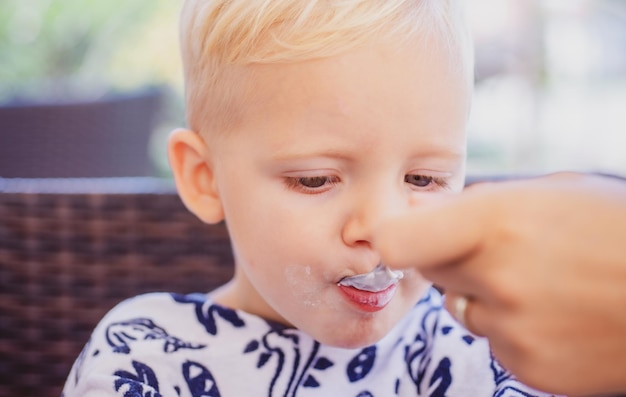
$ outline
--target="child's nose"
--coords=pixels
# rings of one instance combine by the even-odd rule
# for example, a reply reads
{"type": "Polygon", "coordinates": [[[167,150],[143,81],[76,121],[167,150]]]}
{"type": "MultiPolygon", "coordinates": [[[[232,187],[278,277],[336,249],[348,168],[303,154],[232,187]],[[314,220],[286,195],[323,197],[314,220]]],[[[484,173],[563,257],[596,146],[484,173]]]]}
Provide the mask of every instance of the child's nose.
{"type": "Polygon", "coordinates": [[[353,201],[353,205],[350,206],[346,220],[343,226],[342,235],[344,243],[350,246],[361,245],[371,245],[374,232],[381,221],[409,208],[409,203],[408,198],[398,192],[382,191],[377,192],[369,192],[358,195],[353,201]]]}

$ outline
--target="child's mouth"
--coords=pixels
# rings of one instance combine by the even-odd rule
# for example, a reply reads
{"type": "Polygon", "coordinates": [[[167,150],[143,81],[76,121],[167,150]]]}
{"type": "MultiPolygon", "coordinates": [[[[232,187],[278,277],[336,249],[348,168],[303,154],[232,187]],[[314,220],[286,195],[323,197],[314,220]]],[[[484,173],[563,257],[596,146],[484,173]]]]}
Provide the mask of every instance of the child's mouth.
{"type": "Polygon", "coordinates": [[[402,271],[393,271],[386,267],[379,264],[375,269],[368,273],[343,278],[337,283],[341,290],[348,299],[362,310],[368,312],[375,312],[381,310],[392,300],[399,281],[403,276],[402,271]]]}
{"type": "Polygon", "coordinates": [[[385,308],[391,301],[395,293],[398,284],[396,283],[381,291],[375,292],[364,291],[356,288],[339,285],[340,289],[348,300],[362,311],[371,313],[379,311],[385,308]]]}
{"type": "Polygon", "coordinates": [[[404,276],[402,271],[394,271],[379,263],[371,272],[348,277],[345,277],[339,281],[338,285],[341,286],[352,287],[361,290],[371,292],[379,292],[387,289],[392,285],[397,284],[404,276]]]}

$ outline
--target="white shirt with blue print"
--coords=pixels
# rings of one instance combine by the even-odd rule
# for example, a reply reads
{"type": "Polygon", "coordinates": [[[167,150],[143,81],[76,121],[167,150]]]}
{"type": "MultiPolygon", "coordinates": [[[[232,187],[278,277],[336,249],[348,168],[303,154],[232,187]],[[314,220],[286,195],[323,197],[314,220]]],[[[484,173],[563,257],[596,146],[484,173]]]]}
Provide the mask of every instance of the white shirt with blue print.
{"type": "Polygon", "coordinates": [[[106,315],[95,330],[89,342],[75,363],[64,387],[63,397],[94,396],[155,397],[245,397],[250,396],[285,397],[334,396],[349,397],[425,396],[438,397],[472,397],[491,396],[522,397],[546,395],[521,384],[492,358],[486,339],[474,337],[455,322],[442,306],[442,297],[432,288],[399,324],[377,344],[360,349],[343,349],[322,345],[301,331],[274,323],[244,312],[232,310],[216,304],[205,294],[184,295],[160,293],[143,295],[123,302],[106,315]]]}

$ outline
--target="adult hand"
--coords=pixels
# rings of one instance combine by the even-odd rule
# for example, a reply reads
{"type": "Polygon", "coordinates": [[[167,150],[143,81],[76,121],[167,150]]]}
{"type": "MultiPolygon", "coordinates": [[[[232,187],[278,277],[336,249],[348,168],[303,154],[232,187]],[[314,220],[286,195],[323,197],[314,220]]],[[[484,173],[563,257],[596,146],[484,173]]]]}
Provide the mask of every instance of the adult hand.
{"type": "Polygon", "coordinates": [[[472,332],[489,338],[492,350],[501,363],[521,380],[531,386],[550,392],[572,395],[626,392],[626,183],[612,178],[574,174],[556,174],[542,178],[496,183],[483,183],[472,186],[459,195],[443,202],[426,206],[400,218],[392,219],[381,225],[374,240],[385,264],[400,268],[413,267],[446,291],[446,304],[451,312],[458,297],[467,297],[469,301],[463,321],[472,332]]]}

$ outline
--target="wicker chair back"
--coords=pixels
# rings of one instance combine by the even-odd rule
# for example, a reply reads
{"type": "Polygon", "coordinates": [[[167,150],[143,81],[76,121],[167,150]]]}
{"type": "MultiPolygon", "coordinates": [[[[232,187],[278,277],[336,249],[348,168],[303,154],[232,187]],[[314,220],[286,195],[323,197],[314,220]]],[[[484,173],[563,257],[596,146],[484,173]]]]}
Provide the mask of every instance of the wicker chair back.
{"type": "Polygon", "coordinates": [[[0,179],[0,396],[59,395],[68,372],[96,324],[109,309],[125,298],[150,291],[195,292],[209,291],[231,278],[233,271],[230,243],[224,224],[210,226],[202,223],[186,210],[172,187],[167,183],[147,178],[117,178],[119,179],[31,180],[0,179]]]}

